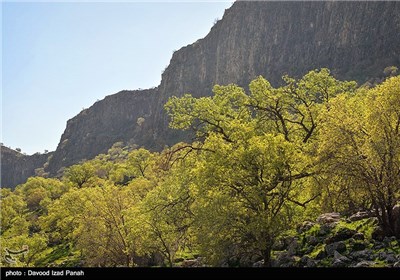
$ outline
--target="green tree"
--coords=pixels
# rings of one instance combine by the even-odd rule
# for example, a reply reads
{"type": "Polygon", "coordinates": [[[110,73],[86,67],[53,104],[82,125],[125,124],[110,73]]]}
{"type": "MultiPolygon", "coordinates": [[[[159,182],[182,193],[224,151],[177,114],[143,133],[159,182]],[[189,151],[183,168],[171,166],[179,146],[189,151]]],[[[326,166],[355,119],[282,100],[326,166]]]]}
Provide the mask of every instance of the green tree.
{"type": "Polygon", "coordinates": [[[47,239],[45,235],[36,233],[32,235],[23,234],[15,236],[11,238],[5,238],[2,236],[0,237],[1,249],[1,266],[31,267],[38,266],[38,263],[44,255],[45,250],[47,247],[47,239]]]}
{"type": "Polygon", "coordinates": [[[129,233],[128,227],[126,223],[127,217],[125,212],[134,205],[136,196],[133,194],[133,190],[128,187],[120,188],[113,185],[110,182],[104,181],[102,185],[78,189],[73,189],[54,202],[49,208],[49,214],[42,218],[41,222],[44,228],[54,242],[71,243],[75,249],[80,250],[86,265],[91,266],[132,266],[134,263],[135,252],[128,237],[129,233]]]}
{"type": "Polygon", "coordinates": [[[21,219],[24,220],[24,216],[27,209],[26,203],[22,197],[16,194],[9,189],[1,188],[0,190],[1,208],[0,206],[1,214],[1,224],[0,231],[1,235],[2,235],[9,230],[16,224],[18,224],[21,219]]]}
{"type": "Polygon", "coordinates": [[[315,173],[312,159],[315,154],[315,132],[318,126],[319,112],[331,98],[345,91],[352,91],[355,87],[355,82],[341,82],[333,78],[327,69],[312,71],[299,80],[283,77],[287,85],[274,89],[267,80],[259,77],[250,84],[250,95],[246,95],[243,89],[235,85],[215,86],[213,97],[193,98],[189,94],[180,98],[172,97],[165,106],[171,117],[171,127],[178,129],[195,129],[198,141],[188,146],[189,150],[198,150],[197,165],[194,170],[197,179],[193,189],[197,195],[193,205],[197,218],[201,243],[205,254],[216,261],[255,255],[263,257],[265,266],[270,265],[272,245],[278,235],[292,226],[294,215],[299,212],[298,207],[303,207],[319,195],[309,188],[309,177],[315,173]]]}
{"type": "Polygon", "coordinates": [[[74,165],[67,168],[64,172],[64,178],[65,182],[66,182],[71,185],[71,186],[80,188],[84,187],[86,183],[89,183],[91,178],[95,177],[95,170],[93,166],[90,162],[84,162],[86,163],[74,165]]]}
{"type": "Polygon", "coordinates": [[[384,83],[372,89],[362,89],[354,96],[343,95],[339,96],[330,102],[324,116],[324,120],[320,135],[320,162],[324,166],[327,179],[333,182],[339,183],[336,190],[346,195],[346,201],[354,208],[373,210],[386,234],[400,236],[400,226],[393,212],[394,207],[400,198],[400,133],[399,129],[400,123],[400,76],[387,79],[384,83]]]}
{"type": "Polygon", "coordinates": [[[168,174],[160,180],[159,184],[149,191],[137,207],[133,209],[130,216],[134,217],[131,221],[131,235],[134,240],[140,240],[141,254],[148,255],[160,254],[163,258],[166,265],[173,266],[175,256],[178,250],[183,250],[190,245],[190,235],[188,232],[192,222],[192,215],[190,208],[192,200],[187,187],[191,180],[188,175],[189,169],[187,165],[180,162],[170,169],[168,174]]]}

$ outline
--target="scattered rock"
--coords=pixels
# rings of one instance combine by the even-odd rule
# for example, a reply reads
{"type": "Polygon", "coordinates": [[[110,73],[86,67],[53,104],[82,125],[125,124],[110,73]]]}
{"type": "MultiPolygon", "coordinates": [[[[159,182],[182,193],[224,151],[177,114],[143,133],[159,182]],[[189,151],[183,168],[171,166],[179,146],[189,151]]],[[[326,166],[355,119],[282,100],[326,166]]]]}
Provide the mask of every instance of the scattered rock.
{"type": "Polygon", "coordinates": [[[358,240],[364,240],[365,238],[364,234],[359,232],[355,233],[352,237],[353,239],[358,240]]]}
{"type": "Polygon", "coordinates": [[[315,246],[311,245],[304,247],[299,251],[298,255],[302,255],[309,254],[313,252],[315,248],[315,246]]]}
{"type": "Polygon", "coordinates": [[[339,222],[340,218],[340,213],[326,213],[321,215],[316,219],[317,223],[322,224],[329,224],[337,222],[339,222]]]}
{"type": "Polygon", "coordinates": [[[328,244],[335,242],[346,240],[350,238],[355,234],[357,233],[357,231],[347,228],[341,228],[337,233],[326,239],[325,243],[328,244]]]}
{"type": "Polygon", "coordinates": [[[316,267],[317,265],[317,264],[314,260],[309,257],[309,256],[306,255],[304,256],[300,259],[299,264],[302,267],[316,267]]]}
{"type": "Polygon", "coordinates": [[[182,263],[182,267],[201,267],[202,265],[202,258],[200,257],[196,258],[198,259],[194,259],[184,260],[182,263]]]}
{"type": "Polygon", "coordinates": [[[341,261],[346,263],[350,262],[350,259],[345,256],[344,256],[337,251],[334,251],[334,254],[333,259],[336,260],[341,260],[341,261]]]}
{"type": "Polygon", "coordinates": [[[317,237],[313,236],[307,236],[306,238],[306,242],[309,243],[309,244],[314,246],[320,243],[320,241],[317,237]]]}
{"type": "Polygon", "coordinates": [[[396,237],[394,236],[390,236],[392,237],[384,237],[383,242],[387,244],[388,246],[391,242],[396,241],[396,237]]]}
{"type": "Polygon", "coordinates": [[[332,267],[346,267],[346,263],[340,260],[333,260],[332,263],[332,267]]]}
{"type": "Polygon", "coordinates": [[[289,246],[295,239],[297,240],[297,238],[296,238],[292,236],[288,236],[282,239],[282,240],[284,244],[284,249],[286,250],[289,246]]]}
{"type": "Polygon", "coordinates": [[[360,211],[350,216],[348,219],[349,220],[353,222],[354,221],[356,221],[371,217],[371,214],[369,212],[365,211],[360,211]]]}
{"type": "Polygon", "coordinates": [[[328,257],[329,256],[333,256],[335,251],[342,253],[346,251],[346,246],[344,242],[340,241],[341,242],[337,242],[325,245],[325,251],[328,257]]]}
{"type": "Polygon", "coordinates": [[[306,265],[308,260],[311,259],[309,256],[305,255],[303,256],[302,256],[299,262],[300,267],[301,266],[305,266],[306,265]]]}
{"type": "Polygon", "coordinates": [[[376,240],[381,241],[383,241],[385,237],[384,231],[383,231],[381,227],[377,226],[378,227],[375,227],[372,233],[371,237],[376,240]]]}
{"type": "Polygon", "coordinates": [[[253,264],[253,267],[263,267],[264,265],[264,260],[261,260],[253,264]]]}
{"type": "Polygon", "coordinates": [[[297,239],[295,238],[289,245],[287,251],[289,255],[289,256],[293,256],[297,254],[298,252],[299,247],[300,247],[297,239]]]}
{"type": "MultiPolygon", "coordinates": [[[[376,217],[364,218],[365,213],[360,212],[352,218],[352,220],[365,219],[360,222],[352,223],[347,219],[347,224],[339,222],[340,215],[336,213],[329,213],[320,216],[317,220],[320,224],[316,224],[308,221],[303,223],[297,227],[297,232],[301,235],[287,235],[276,241],[273,247],[275,257],[272,261],[272,266],[279,267],[317,267],[321,266],[344,267],[374,267],[378,266],[395,267],[400,267],[400,255],[396,254],[399,248],[398,240],[394,237],[385,237],[377,223],[376,217]],[[365,230],[373,230],[373,235],[374,239],[359,231],[365,230]]],[[[263,262],[258,258],[253,258],[249,264],[250,266],[257,267],[263,266],[263,262]]]]}
{"type": "Polygon", "coordinates": [[[365,249],[366,247],[366,245],[364,243],[360,242],[355,242],[354,244],[353,242],[352,249],[354,251],[360,251],[365,249]]]}
{"type": "Polygon", "coordinates": [[[324,236],[330,233],[335,226],[335,224],[323,224],[325,225],[321,225],[320,230],[318,233],[318,236],[324,236]]]}
{"type": "Polygon", "coordinates": [[[184,260],[182,264],[182,267],[193,267],[197,262],[197,260],[195,259],[192,259],[188,260],[184,260]]]}
{"type": "Polygon", "coordinates": [[[323,250],[319,251],[320,252],[316,255],[315,259],[318,260],[324,259],[326,257],[326,253],[325,250],[323,250]]]}
{"type": "Polygon", "coordinates": [[[313,261],[311,258],[307,260],[307,263],[305,267],[317,267],[317,263],[314,259],[313,261]]]}
{"type": "Polygon", "coordinates": [[[316,224],[310,221],[304,221],[302,224],[297,227],[297,232],[300,233],[300,234],[305,232],[312,228],[312,227],[316,224]]]}
{"type": "Polygon", "coordinates": [[[342,255],[337,251],[334,251],[334,254],[332,262],[332,267],[345,267],[349,264],[351,260],[348,258],[342,255]]]}
{"type": "Polygon", "coordinates": [[[373,242],[371,242],[373,245],[372,249],[376,250],[380,250],[385,248],[385,244],[379,241],[374,240],[370,240],[373,242]]]}
{"type": "Polygon", "coordinates": [[[373,252],[369,249],[364,249],[366,250],[352,252],[348,255],[354,259],[365,260],[372,260],[374,259],[373,252]]]}
{"type": "Polygon", "coordinates": [[[378,254],[378,259],[382,261],[386,261],[388,263],[395,263],[397,262],[397,258],[396,257],[393,253],[381,252],[379,253],[378,254]]]}
{"type": "Polygon", "coordinates": [[[375,262],[371,261],[362,261],[358,263],[353,267],[359,268],[362,267],[373,267],[377,264],[375,262]]]}
{"type": "Polygon", "coordinates": [[[274,266],[281,267],[294,267],[296,262],[294,257],[289,255],[287,252],[284,252],[279,254],[274,263],[274,266]]]}
{"type": "Polygon", "coordinates": [[[396,263],[398,259],[394,254],[390,253],[388,255],[387,253],[386,259],[385,259],[387,263],[396,263]]]}

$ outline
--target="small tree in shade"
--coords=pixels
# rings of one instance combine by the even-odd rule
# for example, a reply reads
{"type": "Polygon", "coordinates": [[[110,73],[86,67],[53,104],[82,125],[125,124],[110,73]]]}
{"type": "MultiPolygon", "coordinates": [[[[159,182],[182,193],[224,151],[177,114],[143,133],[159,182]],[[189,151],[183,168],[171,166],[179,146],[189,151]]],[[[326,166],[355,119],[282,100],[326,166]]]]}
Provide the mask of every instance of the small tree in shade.
{"type": "Polygon", "coordinates": [[[146,120],[142,117],[139,117],[137,120],[137,124],[140,126],[142,126],[145,121],[146,120]]]}
{"type": "Polygon", "coordinates": [[[395,66],[389,66],[385,68],[383,72],[384,72],[385,76],[395,76],[398,72],[398,68],[395,66]]]}
{"type": "Polygon", "coordinates": [[[20,153],[21,153],[21,148],[16,148],[15,150],[20,153]]]}

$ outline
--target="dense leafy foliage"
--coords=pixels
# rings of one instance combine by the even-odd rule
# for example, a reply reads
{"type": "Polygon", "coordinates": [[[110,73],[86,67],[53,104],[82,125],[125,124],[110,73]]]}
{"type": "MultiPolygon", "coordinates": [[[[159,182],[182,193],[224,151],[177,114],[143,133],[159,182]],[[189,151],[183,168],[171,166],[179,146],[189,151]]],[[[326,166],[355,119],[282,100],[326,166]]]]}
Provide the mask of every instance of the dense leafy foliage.
{"type": "Polygon", "coordinates": [[[143,149],[126,149],[119,142],[106,153],[86,162],[66,168],[59,179],[33,177],[13,191],[1,188],[1,247],[9,249],[2,251],[1,266],[171,266],[186,256],[202,255],[205,265],[247,266],[262,258],[266,266],[271,264],[273,246],[279,237],[293,229],[306,218],[313,218],[326,211],[339,211],[347,215],[359,209],[374,212],[387,236],[400,236],[400,224],[394,210],[400,198],[400,76],[392,77],[375,87],[357,87],[356,83],[336,80],[326,68],[310,72],[299,80],[285,76],[283,86],[276,88],[260,76],[249,84],[249,93],[235,85],[215,86],[211,97],[194,98],[190,94],[169,99],[165,107],[171,117],[170,127],[177,129],[194,130],[196,137],[191,143],[180,143],[156,153],[143,149]]]}

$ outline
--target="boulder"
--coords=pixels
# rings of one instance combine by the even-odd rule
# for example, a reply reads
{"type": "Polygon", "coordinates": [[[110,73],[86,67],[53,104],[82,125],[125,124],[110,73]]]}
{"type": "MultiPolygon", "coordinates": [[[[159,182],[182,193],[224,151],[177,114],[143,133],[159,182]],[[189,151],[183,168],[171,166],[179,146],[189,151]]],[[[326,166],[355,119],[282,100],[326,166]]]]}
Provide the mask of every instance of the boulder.
{"type": "Polygon", "coordinates": [[[311,258],[308,256],[306,255],[302,257],[299,262],[300,267],[316,267],[317,265],[316,261],[315,261],[311,258]]]}
{"type": "Polygon", "coordinates": [[[296,237],[295,239],[293,239],[291,243],[290,243],[288,247],[287,252],[290,255],[288,256],[293,256],[297,254],[300,247],[298,241],[296,237]]]}
{"type": "Polygon", "coordinates": [[[326,250],[322,250],[320,251],[319,251],[315,258],[316,260],[320,260],[324,259],[327,255],[325,251],[326,250]]]}
{"type": "Polygon", "coordinates": [[[352,237],[353,239],[358,240],[364,240],[365,238],[364,234],[359,232],[355,233],[352,237]]]}
{"type": "Polygon", "coordinates": [[[264,265],[264,260],[261,260],[253,264],[253,267],[263,267],[264,265]]]}
{"type": "Polygon", "coordinates": [[[330,233],[335,226],[337,224],[335,223],[331,224],[325,224],[321,225],[320,229],[317,235],[320,236],[324,236],[330,233]]]}
{"type": "Polygon", "coordinates": [[[352,252],[349,255],[351,258],[361,260],[375,260],[373,252],[369,249],[366,249],[364,250],[352,252]]]}
{"type": "Polygon", "coordinates": [[[322,224],[329,224],[339,222],[340,218],[341,217],[339,213],[326,213],[321,215],[316,219],[317,223],[322,224]]]}
{"type": "Polygon", "coordinates": [[[389,253],[386,257],[386,262],[389,263],[396,263],[398,260],[394,254],[389,253]]]}
{"type": "Polygon", "coordinates": [[[182,263],[182,267],[202,267],[203,265],[203,259],[200,257],[199,257],[195,259],[184,260],[182,263]]]}
{"type": "Polygon", "coordinates": [[[397,262],[397,259],[395,255],[394,254],[394,253],[393,253],[382,252],[378,253],[378,259],[384,261],[388,263],[392,263],[392,264],[397,262]]]}
{"type": "Polygon", "coordinates": [[[360,251],[365,249],[366,247],[365,243],[361,242],[355,242],[354,244],[353,242],[352,249],[354,251],[360,251]]]}
{"type": "Polygon", "coordinates": [[[350,259],[345,256],[344,256],[337,251],[334,251],[333,259],[335,260],[339,260],[345,263],[349,263],[350,261],[350,259]]]}
{"type": "Polygon", "coordinates": [[[305,221],[297,227],[297,232],[300,234],[305,232],[312,228],[312,227],[316,224],[310,221],[305,221]]]}
{"type": "Polygon", "coordinates": [[[182,267],[195,267],[196,263],[197,265],[197,260],[195,259],[190,259],[188,260],[184,260],[182,263],[182,267]]]}
{"type": "Polygon", "coordinates": [[[390,236],[392,237],[384,237],[383,242],[387,245],[389,245],[391,242],[396,241],[396,237],[394,236],[390,236]]]}
{"type": "Polygon", "coordinates": [[[346,240],[352,237],[357,233],[357,231],[347,228],[340,228],[338,232],[334,234],[330,237],[326,239],[325,243],[328,244],[340,241],[346,240]]]}
{"type": "Polygon", "coordinates": [[[385,237],[384,231],[383,231],[381,227],[377,226],[378,227],[375,227],[373,231],[371,236],[373,240],[383,241],[385,237]]]}
{"type": "Polygon", "coordinates": [[[373,261],[367,261],[363,260],[365,261],[361,261],[357,263],[354,267],[358,268],[365,267],[373,267],[377,264],[373,261]]]}
{"type": "Polygon", "coordinates": [[[320,243],[320,241],[317,237],[310,235],[312,236],[307,236],[306,238],[306,242],[309,244],[314,246],[320,243]]]}
{"type": "Polygon", "coordinates": [[[351,261],[350,259],[344,256],[337,251],[334,251],[334,253],[332,261],[332,267],[344,267],[348,266],[348,265],[351,261]]]}
{"type": "Polygon", "coordinates": [[[340,260],[332,260],[332,267],[346,267],[346,263],[340,260]]]}
{"type": "Polygon", "coordinates": [[[304,246],[306,247],[300,248],[302,249],[298,251],[298,254],[299,256],[312,253],[314,251],[315,247],[316,246],[310,245],[308,246],[304,246]]]}
{"type": "Polygon", "coordinates": [[[294,267],[296,263],[296,261],[294,257],[290,255],[286,252],[281,252],[276,259],[273,264],[273,266],[280,267],[294,267]]]}
{"type": "Polygon", "coordinates": [[[366,211],[360,211],[352,215],[348,218],[348,220],[353,222],[356,221],[371,217],[371,213],[370,213],[366,211]]]}
{"type": "Polygon", "coordinates": [[[325,251],[328,257],[329,256],[333,256],[335,251],[342,253],[346,251],[346,246],[344,242],[340,241],[341,242],[337,242],[325,245],[325,251]]]}

